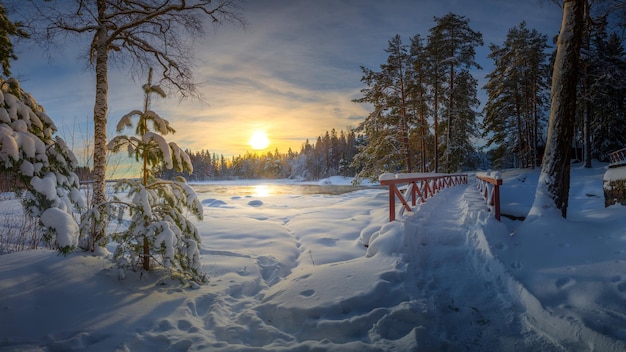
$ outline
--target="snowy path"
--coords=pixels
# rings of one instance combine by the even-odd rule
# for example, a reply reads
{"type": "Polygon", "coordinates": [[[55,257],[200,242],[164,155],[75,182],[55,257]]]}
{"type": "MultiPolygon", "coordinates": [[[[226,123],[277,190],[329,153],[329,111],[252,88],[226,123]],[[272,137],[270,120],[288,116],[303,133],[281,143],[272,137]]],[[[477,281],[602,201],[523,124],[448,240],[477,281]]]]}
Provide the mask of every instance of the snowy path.
{"type": "Polygon", "coordinates": [[[547,339],[527,330],[522,320],[525,309],[514,294],[509,294],[510,284],[499,263],[487,257],[484,249],[472,234],[479,216],[484,221],[490,221],[484,200],[476,189],[472,185],[450,188],[431,199],[405,221],[407,235],[405,239],[407,247],[416,249],[407,251],[408,271],[414,279],[415,288],[412,299],[421,303],[431,316],[431,324],[426,325],[427,335],[431,337],[432,344],[424,347],[440,350],[560,350],[547,339]]]}
{"type": "MultiPolygon", "coordinates": [[[[566,289],[572,278],[553,276],[542,285],[532,284],[527,288],[519,281],[523,276],[543,278],[542,270],[518,276],[522,263],[506,257],[508,249],[520,247],[520,238],[510,236],[505,225],[497,221],[488,212],[484,201],[474,186],[451,188],[431,199],[405,220],[407,247],[417,250],[406,250],[407,272],[407,289],[411,293],[411,299],[422,304],[423,308],[432,318],[431,323],[423,325],[433,344],[420,346],[438,350],[502,351],[506,350],[527,351],[623,351],[625,343],[605,335],[612,328],[594,323],[588,318],[613,314],[613,319],[618,326],[624,323],[624,315],[610,305],[593,304],[597,308],[593,314],[577,311],[576,303],[553,306],[549,300],[552,284],[558,289],[566,289]],[[416,289],[412,290],[408,285],[414,285],[416,289]],[[412,284],[409,278],[416,278],[412,284]]],[[[619,267],[606,267],[592,272],[599,277],[610,275],[619,267]]],[[[585,250],[575,249],[574,254],[586,265],[585,250]]],[[[539,242],[525,242],[527,246],[536,246],[539,242]]],[[[613,334],[619,336],[618,328],[613,328],[613,334]]],[[[612,291],[607,288],[605,296],[612,291]]]]}

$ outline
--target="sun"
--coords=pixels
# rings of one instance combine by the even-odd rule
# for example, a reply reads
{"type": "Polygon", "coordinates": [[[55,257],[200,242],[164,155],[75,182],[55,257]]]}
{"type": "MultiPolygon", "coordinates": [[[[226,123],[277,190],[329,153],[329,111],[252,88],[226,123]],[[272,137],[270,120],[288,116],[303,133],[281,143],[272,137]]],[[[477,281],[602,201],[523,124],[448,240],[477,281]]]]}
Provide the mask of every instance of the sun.
{"type": "Polygon", "coordinates": [[[249,141],[249,145],[255,150],[262,150],[268,147],[268,146],[270,142],[265,132],[263,131],[257,130],[251,137],[249,141]]]}

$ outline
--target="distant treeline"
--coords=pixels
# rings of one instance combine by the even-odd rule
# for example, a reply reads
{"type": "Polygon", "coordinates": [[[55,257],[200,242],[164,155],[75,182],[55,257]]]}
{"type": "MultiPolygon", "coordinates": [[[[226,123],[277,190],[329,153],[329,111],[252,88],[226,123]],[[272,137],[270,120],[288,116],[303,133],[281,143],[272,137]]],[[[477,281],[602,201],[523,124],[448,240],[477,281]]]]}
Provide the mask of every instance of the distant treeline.
{"type": "Polygon", "coordinates": [[[353,159],[358,150],[357,146],[362,138],[358,137],[350,127],[338,132],[334,129],[327,131],[313,143],[308,140],[302,145],[299,152],[290,149],[284,154],[277,149],[273,152],[257,153],[247,152],[243,155],[234,156],[230,158],[206,150],[194,151],[186,150],[193,165],[193,173],[181,172],[165,169],[156,170],[158,178],[171,179],[179,175],[190,181],[202,181],[232,179],[254,179],[263,178],[272,179],[295,178],[310,180],[315,180],[335,175],[354,176],[357,171],[352,166],[353,159]]]}

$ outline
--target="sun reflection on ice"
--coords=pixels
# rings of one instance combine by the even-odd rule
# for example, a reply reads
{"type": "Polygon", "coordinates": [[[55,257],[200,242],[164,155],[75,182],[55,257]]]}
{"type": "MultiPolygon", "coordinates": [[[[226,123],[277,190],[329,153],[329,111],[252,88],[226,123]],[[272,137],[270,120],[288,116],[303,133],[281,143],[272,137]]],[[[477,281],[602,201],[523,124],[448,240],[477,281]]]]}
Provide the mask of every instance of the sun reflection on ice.
{"type": "Polygon", "coordinates": [[[270,195],[274,193],[271,186],[263,184],[264,185],[255,185],[253,191],[253,195],[256,196],[261,197],[265,197],[270,195]]]}

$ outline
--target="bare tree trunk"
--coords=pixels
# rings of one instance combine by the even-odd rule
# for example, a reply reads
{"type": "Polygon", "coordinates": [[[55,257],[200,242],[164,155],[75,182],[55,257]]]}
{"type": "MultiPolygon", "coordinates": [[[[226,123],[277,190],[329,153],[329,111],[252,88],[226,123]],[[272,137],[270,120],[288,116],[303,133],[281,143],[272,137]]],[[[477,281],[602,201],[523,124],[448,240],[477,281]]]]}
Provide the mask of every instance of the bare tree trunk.
{"type": "Polygon", "coordinates": [[[532,145],[532,169],[536,169],[538,162],[538,114],[537,91],[537,84],[536,79],[534,79],[533,90],[533,111],[532,134],[532,141],[531,139],[532,145]]]}
{"type": "Polygon", "coordinates": [[[570,169],[573,134],[575,126],[576,98],[579,53],[582,40],[583,12],[584,0],[564,0],[562,27],[557,42],[557,50],[552,79],[551,105],[547,141],[543,159],[541,171],[533,206],[529,215],[539,215],[545,210],[555,208],[561,211],[561,216],[566,217],[567,213],[570,181],[570,169]]]}
{"type": "Polygon", "coordinates": [[[439,163],[438,140],[439,136],[438,131],[438,92],[438,85],[439,84],[435,83],[434,90],[434,113],[433,117],[434,121],[434,172],[437,173],[439,172],[439,163]]]}
{"type": "MultiPolygon", "coordinates": [[[[421,138],[420,142],[421,150],[421,172],[426,172],[426,157],[427,159],[426,142],[425,140],[426,136],[426,126],[425,128],[426,122],[424,109],[423,106],[420,110],[421,132],[421,138]]],[[[420,101],[423,101],[423,98],[421,98],[420,101]]]]}
{"type": "MultiPolygon", "coordinates": [[[[452,135],[451,131],[452,129],[452,116],[454,112],[454,68],[455,66],[453,61],[451,61],[450,66],[450,73],[449,88],[450,92],[449,101],[449,108],[447,116],[446,146],[446,172],[452,172],[450,159],[452,135]]],[[[452,28],[452,37],[454,40],[454,28],[452,28]]],[[[454,50],[451,54],[451,57],[454,57],[454,50]]]]}
{"type": "Polygon", "coordinates": [[[412,154],[410,149],[409,132],[407,112],[406,105],[406,97],[404,77],[404,71],[401,67],[400,72],[401,98],[401,130],[402,135],[401,137],[402,149],[406,166],[406,172],[412,172],[412,161],[411,163],[412,154]]]}
{"type": "MultiPolygon", "coordinates": [[[[583,116],[583,135],[584,143],[583,147],[584,153],[584,168],[591,168],[592,166],[591,160],[592,156],[591,135],[591,118],[590,103],[588,95],[588,90],[590,89],[591,85],[589,74],[589,62],[585,61],[584,64],[583,105],[584,103],[583,116]]],[[[585,26],[584,31],[586,38],[585,42],[588,51],[590,51],[591,38],[591,30],[588,26],[591,22],[586,20],[591,17],[590,11],[591,5],[587,0],[584,4],[584,10],[585,26]]]]}
{"type": "Polygon", "coordinates": [[[583,87],[583,128],[583,135],[584,143],[583,147],[584,151],[584,168],[592,168],[591,157],[591,114],[589,106],[589,102],[587,94],[588,87],[590,86],[587,69],[588,70],[586,63],[585,66],[585,81],[583,87]]]}
{"type": "MultiPolygon", "coordinates": [[[[96,208],[105,203],[106,199],[105,189],[106,185],[106,155],[107,133],[106,129],[107,125],[108,97],[108,52],[106,40],[106,29],[103,27],[99,30],[98,41],[93,49],[96,55],[96,89],[94,109],[94,156],[93,161],[94,165],[93,188],[93,200],[92,205],[96,208]]],[[[91,250],[94,250],[95,246],[105,237],[105,226],[101,223],[97,223],[94,228],[92,233],[93,241],[91,250]]],[[[103,220],[105,215],[104,213],[105,209],[99,209],[103,220]]]]}
{"type": "MultiPolygon", "coordinates": [[[[150,244],[147,236],[144,236],[143,241],[143,269],[149,272],[150,268],[150,244]]],[[[148,149],[144,147],[142,157],[143,161],[142,174],[142,184],[145,188],[148,183],[148,149]]],[[[146,134],[148,130],[147,121],[143,116],[137,124],[140,124],[139,131],[142,136],[146,134]]],[[[150,94],[149,91],[145,91],[144,113],[145,116],[148,112],[150,99],[149,101],[150,94]]],[[[149,87],[153,86],[152,85],[152,74],[153,70],[150,67],[147,85],[149,87]]]]}

